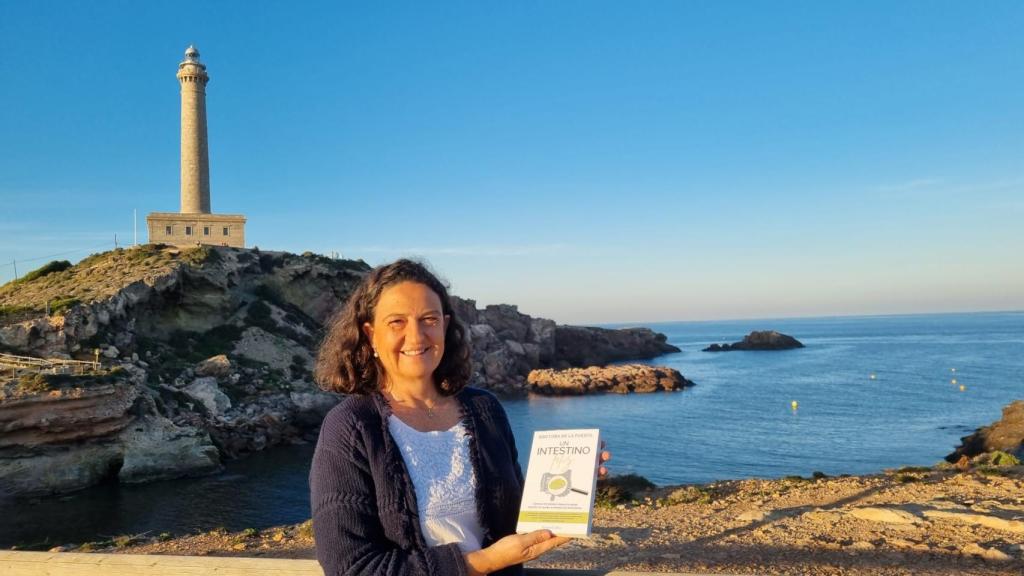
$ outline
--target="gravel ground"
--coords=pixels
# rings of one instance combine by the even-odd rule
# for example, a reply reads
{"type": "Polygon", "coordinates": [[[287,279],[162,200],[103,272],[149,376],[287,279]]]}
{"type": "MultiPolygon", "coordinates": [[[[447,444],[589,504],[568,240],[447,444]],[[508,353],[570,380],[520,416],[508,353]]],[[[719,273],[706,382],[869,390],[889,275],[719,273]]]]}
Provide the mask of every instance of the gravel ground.
{"type": "MultiPolygon", "coordinates": [[[[835,478],[727,481],[698,486],[659,488],[639,495],[630,503],[596,510],[593,539],[574,541],[530,565],[543,567],[751,574],[851,575],[1024,575],[1024,466],[982,471],[904,469],[879,475],[835,478]]],[[[314,558],[310,523],[241,533],[213,532],[161,540],[125,542],[106,550],[94,546],[93,550],[143,554],[225,555],[301,558],[314,558]]]]}

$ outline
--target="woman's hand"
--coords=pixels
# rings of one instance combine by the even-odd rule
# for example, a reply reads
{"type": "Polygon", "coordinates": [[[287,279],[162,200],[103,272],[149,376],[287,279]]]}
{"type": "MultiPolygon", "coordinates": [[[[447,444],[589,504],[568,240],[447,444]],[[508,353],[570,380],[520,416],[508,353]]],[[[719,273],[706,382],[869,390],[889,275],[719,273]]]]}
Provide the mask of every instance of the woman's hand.
{"type": "Polygon", "coordinates": [[[470,576],[480,576],[500,570],[506,567],[532,560],[551,550],[568,542],[571,538],[555,536],[550,530],[538,530],[525,534],[515,534],[504,537],[486,548],[465,555],[470,576]]]}

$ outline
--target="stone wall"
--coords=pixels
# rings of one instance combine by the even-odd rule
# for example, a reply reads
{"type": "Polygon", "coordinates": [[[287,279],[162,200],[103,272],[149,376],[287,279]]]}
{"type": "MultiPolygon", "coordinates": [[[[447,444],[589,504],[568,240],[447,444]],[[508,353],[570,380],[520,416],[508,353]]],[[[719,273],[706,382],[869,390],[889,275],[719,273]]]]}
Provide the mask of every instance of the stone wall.
{"type": "Polygon", "coordinates": [[[206,245],[236,247],[241,248],[245,247],[245,229],[246,219],[243,215],[215,214],[150,213],[147,217],[148,243],[182,246],[206,245]]]}

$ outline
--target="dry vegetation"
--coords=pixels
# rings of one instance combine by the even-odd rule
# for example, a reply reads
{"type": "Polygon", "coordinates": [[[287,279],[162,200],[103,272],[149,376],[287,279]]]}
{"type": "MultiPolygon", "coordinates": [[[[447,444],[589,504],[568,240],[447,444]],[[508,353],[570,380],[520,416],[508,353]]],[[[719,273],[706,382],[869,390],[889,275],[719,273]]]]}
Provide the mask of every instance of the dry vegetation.
{"type": "Polygon", "coordinates": [[[109,298],[126,286],[139,281],[150,283],[182,263],[197,264],[207,261],[215,251],[202,247],[182,249],[163,245],[148,244],[132,248],[120,249],[89,256],[73,266],[65,266],[59,261],[51,262],[19,279],[0,286],[0,322],[17,320],[44,312],[49,302],[51,314],[59,315],[77,303],[91,303],[109,298]]]}

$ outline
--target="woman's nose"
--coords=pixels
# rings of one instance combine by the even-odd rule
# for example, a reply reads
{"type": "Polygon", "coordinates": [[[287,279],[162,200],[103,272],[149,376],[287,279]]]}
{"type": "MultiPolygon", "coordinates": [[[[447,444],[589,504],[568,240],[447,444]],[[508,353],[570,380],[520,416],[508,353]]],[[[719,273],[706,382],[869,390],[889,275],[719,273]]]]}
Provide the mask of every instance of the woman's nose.
{"type": "Polygon", "coordinates": [[[417,344],[422,339],[426,328],[420,324],[420,322],[415,321],[407,323],[405,337],[407,343],[417,344]]]}

